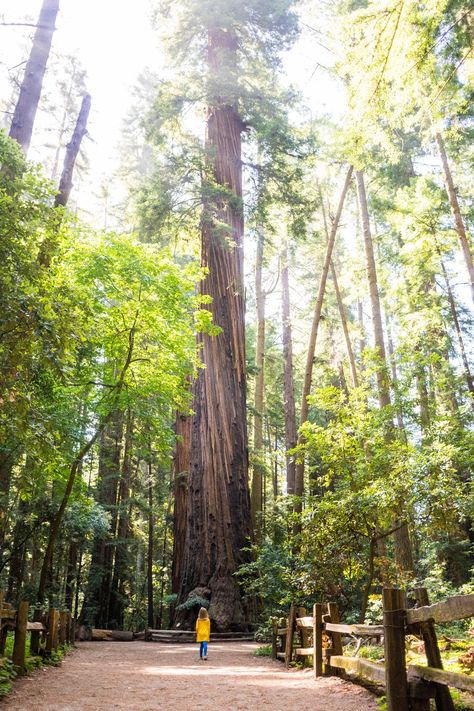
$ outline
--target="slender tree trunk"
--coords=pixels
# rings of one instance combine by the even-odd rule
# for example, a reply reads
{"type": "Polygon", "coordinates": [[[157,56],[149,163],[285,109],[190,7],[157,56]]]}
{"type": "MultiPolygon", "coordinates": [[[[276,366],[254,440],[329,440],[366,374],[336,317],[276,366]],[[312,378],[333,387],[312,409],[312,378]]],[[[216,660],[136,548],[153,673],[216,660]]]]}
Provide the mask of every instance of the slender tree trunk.
{"type": "Polygon", "coordinates": [[[28,154],[34,123],[51,46],[57,14],[59,10],[59,0],[43,0],[42,6],[29,58],[27,62],[18,100],[15,109],[9,134],[10,138],[15,139],[21,146],[25,154],[28,154]]]}
{"type": "Polygon", "coordinates": [[[91,105],[91,96],[87,93],[82,100],[81,106],[74,131],[71,140],[67,145],[58,192],[55,199],[55,207],[67,205],[73,184],[72,182],[74,169],[78,154],[80,150],[83,138],[87,133],[87,126],[91,105]]]}
{"type": "MultiPolygon", "coordinates": [[[[206,144],[207,159],[214,196],[206,201],[202,221],[202,262],[209,272],[199,288],[213,298],[209,308],[215,322],[222,330],[218,336],[201,335],[202,356],[205,367],[200,373],[194,388],[194,410],[189,487],[189,510],[185,562],[179,602],[184,602],[196,587],[205,588],[210,598],[210,614],[218,630],[227,628],[231,625],[245,625],[249,615],[242,602],[240,587],[234,573],[249,556],[245,551],[251,534],[250,500],[248,484],[248,461],[246,417],[245,337],[244,326],[242,174],[241,161],[241,132],[244,127],[231,98],[217,97],[208,108],[206,144]],[[223,188],[221,195],[216,195],[215,185],[223,188]]],[[[226,67],[229,75],[237,75],[237,39],[231,31],[214,29],[209,33],[208,54],[211,75],[217,75],[226,67]]],[[[194,617],[195,609],[187,614],[182,613],[183,622],[194,617]]]]}
{"type": "MultiPolygon", "coordinates": [[[[304,424],[308,418],[309,407],[308,398],[311,392],[312,376],[317,337],[328,275],[337,231],[345,200],[351,181],[353,170],[351,165],[348,170],[336,213],[331,227],[324,260],[314,312],[307,354],[300,414],[300,425],[304,424]]],[[[302,512],[302,498],[304,491],[304,457],[297,463],[295,475],[295,490],[296,502],[295,509],[298,514],[302,512]]],[[[298,440],[301,444],[304,440],[300,435],[298,440]]]]}
{"type": "MultiPolygon", "coordinates": [[[[339,313],[347,352],[353,387],[358,387],[358,377],[354,353],[348,327],[347,312],[338,283],[337,274],[333,259],[332,258],[330,264],[331,272],[331,276],[334,286],[339,313]]],[[[324,227],[327,241],[329,241],[329,231],[325,206],[321,189],[319,186],[319,195],[321,203],[324,227]]]]}
{"type": "Polygon", "coordinates": [[[377,369],[377,379],[380,408],[390,405],[390,394],[386,355],[382,322],[381,309],[374,253],[364,180],[363,171],[356,171],[356,177],[364,240],[367,273],[371,305],[375,347],[379,361],[377,369]]]}
{"type": "Polygon", "coordinates": [[[474,300],[474,266],[471,248],[462,216],[456,190],[452,176],[447,155],[443,138],[440,132],[436,132],[435,136],[443,168],[444,177],[452,213],[455,221],[455,227],[457,231],[470,281],[472,299],[474,300]]]}
{"type": "MultiPolygon", "coordinates": [[[[390,388],[382,322],[380,297],[378,287],[375,259],[370,227],[368,208],[363,173],[357,170],[356,175],[366,258],[367,273],[371,305],[375,347],[379,361],[377,369],[377,380],[379,399],[379,404],[381,409],[391,404],[390,393],[390,388]]],[[[394,540],[395,559],[401,570],[409,575],[413,573],[414,568],[412,550],[408,526],[407,522],[401,523],[395,521],[394,540]]],[[[386,434],[387,443],[393,438],[393,431],[389,429],[386,434]]]]}
{"type": "Polygon", "coordinates": [[[117,501],[117,533],[115,541],[115,557],[110,592],[110,622],[114,623],[119,630],[123,628],[125,601],[123,593],[124,585],[126,581],[129,563],[130,499],[131,474],[132,470],[132,455],[134,420],[133,414],[128,408],[126,419],[123,459],[117,501]]]}
{"type": "Polygon", "coordinates": [[[459,345],[466,383],[470,393],[474,395],[474,384],[470,369],[459,320],[455,301],[446,269],[443,260],[441,260],[441,266],[446,286],[450,310],[459,345]]]}
{"type": "Polygon", "coordinates": [[[174,495],[173,540],[172,585],[172,593],[178,594],[183,573],[187,522],[188,488],[189,467],[191,451],[192,417],[177,413],[175,426],[176,432],[176,443],[174,461],[174,478],[173,485],[174,495]]]}
{"type": "Polygon", "coordinates": [[[400,406],[399,387],[398,388],[399,383],[393,343],[390,325],[390,319],[387,313],[385,314],[387,338],[388,354],[392,377],[393,390],[396,409],[397,424],[400,433],[406,438],[406,436],[403,418],[400,406]]]}
{"type": "Polygon", "coordinates": [[[292,496],[295,492],[295,485],[296,463],[295,456],[287,453],[296,447],[297,439],[295,396],[293,365],[293,345],[291,319],[291,308],[289,286],[288,253],[287,246],[282,255],[281,277],[282,281],[282,332],[284,367],[284,409],[285,431],[286,473],[287,493],[292,496]]]}
{"type": "Polygon", "coordinates": [[[253,433],[253,458],[251,496],[252,525],[256,541],[261,539],[261,521],[263,501],[263,479],[265,470],[263,446],[263,429],[265,354],[265,293],[262,287],[262,274],[264,243],[264,237],[263,230],[258,229],[257,234],[256,264],[255,275],[256,305],[257,317],[257,332],[255,361],[256,371],[254,402],[253,433]]]}
{"type": "MultiPolygon", "coordinates": [[[[83,99],[80,111],[71,141],[67,146],[59,188],[55,198],[55,207],[65,207],[68,202],[71,190],[73,185],[72,180],[76,159],[80,149],[83,137],[87,134],[87,124],[91,103],[91,96],[85,95],[83,99]]],[[[45,239],[41,245],[38,256],[38,263],[45,267],[49,268],[51,262],[54,240],[54,236],[45,239]]],[[[56,232],[62,223],[63,215],[58,210],[56,220],[56,232]]]]}
{"type": "Polygon", "coordinates": [[[153,568],[154,546],[154,521],[153,498],[153,475],[151,457],[151,447],[150,449],[150,458],[148,464],[148,541],[147,564],[147,623],[148,627],[153,628],[154,624],[154,606],[153,583],[153,568]]]}

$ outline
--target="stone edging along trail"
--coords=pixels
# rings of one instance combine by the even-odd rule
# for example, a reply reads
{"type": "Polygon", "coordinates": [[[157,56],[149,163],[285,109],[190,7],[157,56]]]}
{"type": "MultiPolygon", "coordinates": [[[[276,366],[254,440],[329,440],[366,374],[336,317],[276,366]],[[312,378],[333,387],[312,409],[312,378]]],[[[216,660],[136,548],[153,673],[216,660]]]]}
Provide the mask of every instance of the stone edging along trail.
{"type": "Polygon", "coordinates": [[[59,668],[46,668],[15,682],[12,692],[0,705],[1,709],[21,711],[106,711],[113,709],[132,711],[179,711],[248,711],[264,709],[276,711],[375,711],[378,707],[374,699],[365,689],[333,677],[315,680],[311,671],[286,671],[281,663],[252,655],[258,645],[244,642],[210,644],[208,662],[199,660],[197,644],[161,644],[136,642],[91,642],[79,643],[77,650],[67,656],[59,668]]]}

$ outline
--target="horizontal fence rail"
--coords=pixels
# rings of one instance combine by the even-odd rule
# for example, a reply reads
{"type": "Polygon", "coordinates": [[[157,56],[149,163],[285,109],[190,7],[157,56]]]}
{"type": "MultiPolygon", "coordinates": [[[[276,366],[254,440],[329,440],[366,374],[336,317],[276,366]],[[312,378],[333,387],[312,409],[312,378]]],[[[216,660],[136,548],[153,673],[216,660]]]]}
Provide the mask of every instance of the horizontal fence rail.
{"type": "Polygon", "coordinates": [[[388,711],[430,711],[430,699],[435,699],[436,711],[454,711],[454,705],[448,687],[463,691],[474,692],[474,678],[465,674],[444,670],[435,630],[435,624],[465,619],[474,616],[474,594],[452,597],[430,606],[426,590],[422,588],[415,590],[417,607],[407,609],[405,591],[393,588],[383,590],[383,611],[384,621],[383,625],[345,624],[340,621],[338,608],[334,603],[313,605],[313,616],[308,616],[303,608],[291,607],[285,627],[280,620],[273,619],[272,648],[272,657],[284,661],[287,667],[298,657],[312,657],[315,678],[325,674],[353,674],[385,686],[388,711]],[[357,638],[384,638],[384,663],[373,662],[354,656],[343,655],[342,635],[357,638]],[[405,637],[408,633],[423,638],[428,666],[406,664],[405,637]]]}

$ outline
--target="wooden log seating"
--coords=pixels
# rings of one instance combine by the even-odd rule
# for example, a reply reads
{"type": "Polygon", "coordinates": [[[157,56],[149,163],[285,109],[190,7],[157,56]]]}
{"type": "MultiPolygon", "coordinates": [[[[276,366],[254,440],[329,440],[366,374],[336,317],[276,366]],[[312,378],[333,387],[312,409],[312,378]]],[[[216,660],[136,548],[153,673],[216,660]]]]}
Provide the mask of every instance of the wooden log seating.
{"type": "Polygon", "coordinates": [[[29,605],[28,601],[21,601],[16,609],[4,601],[4,595],[0,590],[0,662],[5,653],[7,635],[10,630],[14,632],[12,660],[18,674],[24,674],[26,670],[26,649],[27,635],[31,634],[30,647],[30,656],[36,656],[40,655],[50,656],[61,646],[74,645],[74,626],[71,621],[71,614],[68,610],[60,612],[55,609],[50,609],[46,615],[39,610],[34,610],[33,619],[30,621],[29,605]]]}
{"type": "Polygon", "coordinates": [[[449,687],[474,693],[474,677],[443,670],[434,624],[474,617],[474,595],[456,596],[429,606],[427,591],[421,587],[415,591],[417,607],[407,608],[404,590],[387,588],[383,590],[383,625],[342,624],[340,620],[337,605],[333,603],[326,605],[315,603],[312,616],[307,616],[305,609],[292,606],[286,621],[274,619],[272,626],[272,658],[284,661],[286,668],[299,657],[312,656],[315,679],[322,675],[352,674],[385,686],[388,711],[430,711],[430,699],[434,699],[436,711],[455,711],[449,687]],[[343,655],[342,635],[350,635],[354,637],[373,637],[384,640],[384,663],[376,663],[354,656],[343,655]],[[414,634],[423,638],[428,666],[406,664],[405,639],[406,634],[414,634]]]}

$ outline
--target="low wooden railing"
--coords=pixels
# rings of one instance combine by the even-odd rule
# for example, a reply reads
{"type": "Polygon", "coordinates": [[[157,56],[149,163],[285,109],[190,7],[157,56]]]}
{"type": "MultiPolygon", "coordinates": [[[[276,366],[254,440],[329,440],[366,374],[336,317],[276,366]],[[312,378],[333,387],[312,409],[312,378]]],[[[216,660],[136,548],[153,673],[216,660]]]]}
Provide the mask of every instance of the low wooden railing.
{"type": "Polygon", "coordinates": [[[29,602],[21,601],[16,609],[4,601],[3,593],[0,591],[0,658],[4,657],[7,637],[9,629],[14,632],[14,640],[12,658],[17,673],[24,674],[26,667],[26,646],[27,634],[31,633],[30,648],[31,656],[43,655],[48,657],[61,646],[68,644],[74,645],[74,623],[70,611],[61,611],[51,608],[46,614],[39,610],[34,611],[33,621],[29,621],[29,602]]]}
{"type": "Polygon", "coordinates": [[[454,711],[454,705],[448,687],[474,692],[474,677],[443,670],[434,623],[452,622],[474,616],[474,595],[456,596],[434,605],[429,605],[427,591],[421,588],[416,590],[417,608],[407,608],[405,592],[391,587],[383,590],[383,625],[350,625],[341,623],[337,606],[332,602],[325,606],[315,603],[312,616],[306,616],[301,608],[291,607],[286,626],[282,626],[275,620],[273,625],[272,656],[285,661],[287,667],[297,656],[312,656],[315,678],[325,674],[340,674],[342,670],[385,685],[388,711],[430,711],[430,699],[435,699],[437,711],[454,711]],[[343,655],[342,635],[384,638],[384,663],[376,663],[354,656],[343,655]],[[408,633],[423,638],[428,666],[406,665],[405,637],[408,633]],[[300,636],[301,647],[295,646],[294,641],[296,633],[300,636]]]}

